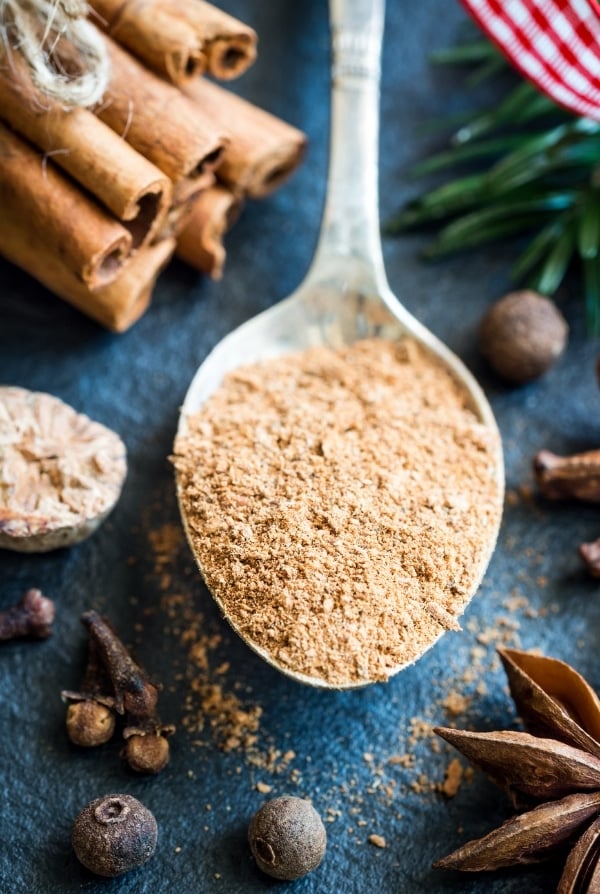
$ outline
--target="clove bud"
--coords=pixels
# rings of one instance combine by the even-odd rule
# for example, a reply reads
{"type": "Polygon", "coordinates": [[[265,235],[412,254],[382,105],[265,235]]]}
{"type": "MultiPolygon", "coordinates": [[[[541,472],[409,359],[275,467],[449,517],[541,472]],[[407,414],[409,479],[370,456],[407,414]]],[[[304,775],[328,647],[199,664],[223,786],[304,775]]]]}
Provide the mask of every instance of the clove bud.
{"type": "Polygon", "coordinates": [[[600,538],[595,541],[587,543],[582,543],[579,547],[579,553],[590,575],[596,578],[600,578],[600,538]]]}
{"type": "Polygon", "coordinates": [[[96,611],[88,611],[82,617],[82,622],[87,628],[110,678],[114,693],[114,708],[117,713],[126,715],[126,724],[123,734],[126,743],[122,755],[135,772],[155,774],[163,770],[169,760],[169,744],[167,739],[175,730],[174,725],[162,725],[157,710],[159,688],[150,681],[145,673],[133,659],[124,645],[106,621],[96,611]]]}
{"type": "Polygon", "coordinates": [[[574,498],[589,502],[600,502],[600,450],[593,450],[565,457],[558,456],[550,451],[542,450],[535,455],[533,462],[533,469],[538,487],[542,495],[550,499],[565,499],[574,498]]]}
{"type": "MultiPolygon", "coordinates": [[[[565,499],[576,499],[588,502],[600,502],[600,450],[593,450],[564,457],[559,456],[547,450],[542,450],[537,453],[533,461],[533,470],[539,490],[544,497],[556,500],[565,499]]],[[[579,546],[579,553],[589,573],[594,577],[600,578],[600,539],[590,543],[584,543],[579,546]]],[[[597,369],[600,376],[600,361],[597,369]]]]}
{"type": "Polygon", "coordinates": [[[88,660],[80,692],[64,691],[60,695],[69,705],[67,709],[66,722],[67,734],[74,744],[84,747],[94,747],[106,743],[112,737],[115,727],[114,692],[112,683],[100,658],[96,642],[90,638],[88,649],[88,660]]]}
{"type": "Polygon", "coordinates": [[[18,638],[28,637],[38,639],[45,639],[51,636],[52,630],[52,625],[55,615],[55,606],[52,600],[44,596],[40,590],[31,588],[25,592],[20,602],[0,613],[0,641],[6,641],[18,638]]]}

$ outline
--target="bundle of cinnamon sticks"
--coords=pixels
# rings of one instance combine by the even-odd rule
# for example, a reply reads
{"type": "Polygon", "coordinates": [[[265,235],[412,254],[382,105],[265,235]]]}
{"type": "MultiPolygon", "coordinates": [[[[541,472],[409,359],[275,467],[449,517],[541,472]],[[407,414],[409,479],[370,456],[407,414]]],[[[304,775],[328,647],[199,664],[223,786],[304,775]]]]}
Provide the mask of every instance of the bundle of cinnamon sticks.
{"type": "MultiPolygon", "coordinates": [[[[257,39],[254,30],[203,0],[91,0],[91,20],[104,33],[112,70],[104,101],[93,109],[66,109],[35,86],[28,68],[15,48],[0,61],[0,254],[20,266],[55,293],[115,332],[127,329],[147,309],[157,277],[174,253],[211,277],[220,277],[225,257],[223,235],[236,218],[246,197],[262,197],[276,188],[301,162],[306,139],[299,130],[203,76],[226,79],[242,74],[255,59],[257,39]]],[[[76,64],[67,45],[60,52],[65,69],[76,64]]]]}

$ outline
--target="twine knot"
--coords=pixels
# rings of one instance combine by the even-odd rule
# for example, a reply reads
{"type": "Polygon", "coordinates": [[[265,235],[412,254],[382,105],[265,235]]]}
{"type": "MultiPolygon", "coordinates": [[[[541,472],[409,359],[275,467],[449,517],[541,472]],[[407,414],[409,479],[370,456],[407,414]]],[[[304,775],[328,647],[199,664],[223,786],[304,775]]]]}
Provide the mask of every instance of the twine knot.
{"type": "Polygon", "coordinates": [[[102,36],[87,19],[89,8],[85,0],[0,0],[0,31],[7,58],[13,52],[19,52],[27,63],[33,81],[41,91],[66,106],[89,106],[101,101],[108,82],[109,66],[107,50],[102,36]],[[65,57],[61,52],[61,45],[69,47],[65,57]]]}

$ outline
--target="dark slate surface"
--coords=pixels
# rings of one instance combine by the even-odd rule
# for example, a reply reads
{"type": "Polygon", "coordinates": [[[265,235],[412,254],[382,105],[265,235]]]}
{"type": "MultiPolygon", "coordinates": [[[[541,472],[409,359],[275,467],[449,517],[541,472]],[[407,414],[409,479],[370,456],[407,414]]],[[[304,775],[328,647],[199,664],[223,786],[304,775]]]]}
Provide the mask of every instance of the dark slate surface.
{"type": "MultiPolygon", "coordinates": [[[[516,624],[521,643],[570,661],[600,687],[598,585],[583,576],[575,545],[600,533],[600,516],[594,507],[525,501],[507,507],[498,547],[480,592],[465,616],[463,632],[448,634],[422,661],[387,684],[351,693],[324,693],[293,684],[257,659],[222,623],[182,544],[159,575],[149,535],[179,521],[168,459],[180,403],[195,369],[215,343],[233,327],[285,295],[302,279],[315,243],[325,180],[328,114],[328,42],[326,4],[228,0],[227,9],[255,25],[261,37],[260,62],[234,88],[305,129],[312,143],[307,161],[294,180],[270,200],[250,205],[228,240],[229,262],[222,283],[208,283],[175,262],[161,280],[151,310],[124,336],[109,335],[6,264],[1,265],[0,381],[52,392],[118,431],[128,446],[130,471],[121,501],[109,521],[86,544],[40,557],[1,553],[2,606],[12,604],[27,586],[41,586],[59,605],[55,636],[45,644],[4,644],[0,657],[0,890],[10,892],[120,891],[124,894],[165,891],[243,894],[268,890],[275,885],[256,871],[244,840],[248,818],[266,797],[254,788],[257,780],[272,785],[274,794],[289,792],[310,796],[324,816],[331,816],[328,854],[319,871],[293,885],[298,894],[450,892],[548,892],[556,887],[559,865],[479,877],[431,871],[430,862],[468,838],[483,834],[511,813],[506,798],[479,774],[450,801],[410,786],[423,773],[431,782],[441,781],[451,753],[433,753],[428,737],[415,746],[410,739],[412,717],[445,724],[449,719],[442,702],[453,687],[472,696],[457,724],[493,730],[517,723],[494,657],[487,630],[506,632],[516,624]],[[209,728],[193,736],[181,729],[173,740],[172,764],[160,778],[147,780],[131,777],[118,762],[118,742],[91,753],[80,753],[66,742],[59,690],[77,685],[83,664],[84,638],[78,617],[89,606],[107,613],[149,669],[164,682],[163,716],[182,727],[186,663],[160,601],[168,593],[183,593],[223,642],[210,653],[210,677],[247,704],[263,707],[257,750],[263,757],[270,747],[297,753],[286,773],[251,766],[244,751],[220,752],[209,728]],[[69,845],[71,819],[88,800],[119,789],[139,796],[155,813],[161,830],[158,850],[150,865],[118,881],[99,881],[77,864],[69,845]],[[484,692],[464,680],[476,647],[482,649],[484,692]],[[532,611],[505,608],[508,595],[526,596],[532,611]],[[391,755],[412,753],[414,769],[386,762],[391,755]],[[382,851],[364,842],[370,832],[385,836],[389,846],[382,851]],[[225,660],[230,669],[219,677],[214,670],[225,660]]],[[[462,356],[480,378],[491,399],[503,433],[509,489],[530,482],[530,456],[543,445],[560,452],[599,446],[600,396],[592,374],[597,345],[584,337],[580,302],[576,292],[563,304],[573,332],[567,353],[544,380],[521,390],[507,391],[484,369],[474,345],[476,324],[487,304],[506,290],[511,248],[505,247],[427,268],[416,258],[421,236],[384,244],[390,283],[412,312],[462,356]]],[[[458,7],[440,0],[416,4],[396,0],[389,4],[384,56],[381,185],[383,219],[417,188],[406,175],[409,164],[439,144],[438,138],[419,129],[433,116],[467,108],[472,101],[457,78],[428,66],[427,51],[452,43],[464,17],[458,7]]]]}

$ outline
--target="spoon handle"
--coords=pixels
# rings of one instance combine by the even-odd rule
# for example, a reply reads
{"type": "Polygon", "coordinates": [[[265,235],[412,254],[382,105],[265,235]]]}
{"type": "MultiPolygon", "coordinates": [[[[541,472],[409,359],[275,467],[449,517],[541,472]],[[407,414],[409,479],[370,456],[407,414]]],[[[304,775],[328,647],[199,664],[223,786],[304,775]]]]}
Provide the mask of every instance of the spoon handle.
{"type": "Polygon", "coordinates": [[[347,288],[350,278],[352,287],[371,290],[381,294],[389,289],[385,275],[379,231],[378,178],[379,100],[381,54],[385,5],[384,0],[329,0],[332,43],[332,80],[330,154],[326,199],[317,249],[307,279],[313,282],[326,280],[347,288]]]}

